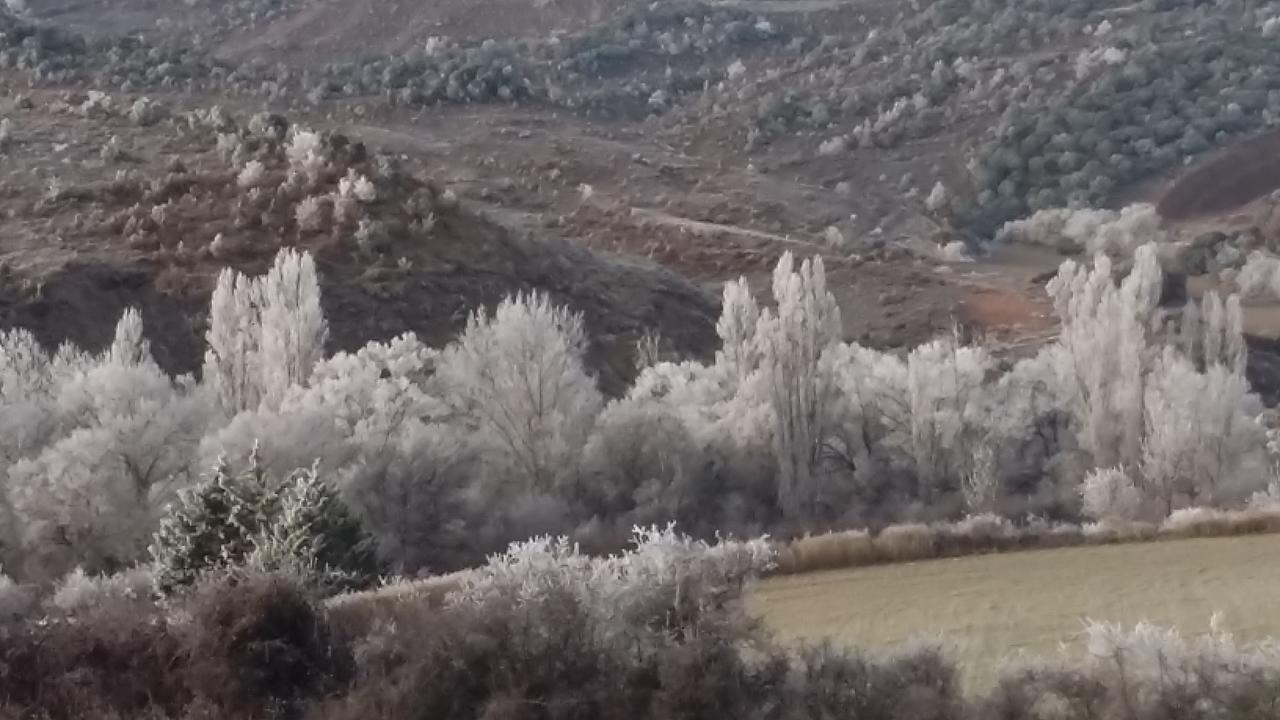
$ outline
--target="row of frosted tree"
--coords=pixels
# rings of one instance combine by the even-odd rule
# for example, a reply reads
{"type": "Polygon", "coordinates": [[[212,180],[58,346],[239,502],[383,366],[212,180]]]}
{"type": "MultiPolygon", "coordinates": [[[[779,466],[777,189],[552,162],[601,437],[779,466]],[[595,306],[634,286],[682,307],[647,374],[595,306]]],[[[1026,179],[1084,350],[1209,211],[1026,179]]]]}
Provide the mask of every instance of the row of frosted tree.
{"type": "Polygon", "coordinates": [[[251,454],[267,478],[314,466],[377,539],[386,561],[406,573],[466,565],[516,539],[544,532],[571,533],[588,547],[618,548],[634,525],[672,521],[694,534],[783,532],[994,512],[1010,516],[1159,518],[1183,506],[1239,504],[1268,485],[1271,467],[1259,401],[1247,388],[1240,302],[1212,295],[1173,311],[1158,306],[1163,277],[1154,244],[1137,250],[1131,271],[1120,281],[1105,255],[1088,267],[1068,260],[1048,287],[1062,327],[1058,338],[1027,358],[998,360],[986,349],[943,337],[899,355],[842,342],[840,311],[826,284],[822,262],[782,258],[773,274],[772,303],[761,304],[743,279],[725,286],[715,361],[648,362],[625,397],[605,399],[583,362],[586,339],[580,317],[538,295],[509,298],[493,311],[476,310],[459,339],[443,349],[430,349],[410,334],[330,356],[315,266],[309,255],[284,250],[262,278],[224,271],[213,294],[201,377],[169,377],[152,359],[138,312],[125,313],[107,350],[95,355],[67,345],[50,352],[23,329],[0,333],[0,554],[6,571],[34,578],[55,576],[75,566],[104,571],[140,561],[167,505],[216,466],[243,465],[251,454]]]}

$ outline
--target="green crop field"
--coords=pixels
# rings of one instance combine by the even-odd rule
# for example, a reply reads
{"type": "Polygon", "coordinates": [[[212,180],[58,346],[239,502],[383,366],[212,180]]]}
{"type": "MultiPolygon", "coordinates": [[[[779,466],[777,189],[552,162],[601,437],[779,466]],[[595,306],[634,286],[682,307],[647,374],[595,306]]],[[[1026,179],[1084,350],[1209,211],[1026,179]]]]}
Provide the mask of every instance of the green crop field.
{"type": "Polygon", "coordinates": [[[1206,630],[1214,612],[1221,613],[1225,627],[1242,640],[1280,635],[1280,534],[1075,548],[968,557],[770,578],[755,588],[747,605],[783,638],[817,640],[825,637],[852,647],[883,649],[921,638],[939,641],[963,668],[965,685],[974,690],[989,685],[1002,659],[1020,654],[1053,655],[1064,645],[1078,652],[1086,618],[1130,624],[1145,620],[1176,627],[1188,635],[1206,630]]]}

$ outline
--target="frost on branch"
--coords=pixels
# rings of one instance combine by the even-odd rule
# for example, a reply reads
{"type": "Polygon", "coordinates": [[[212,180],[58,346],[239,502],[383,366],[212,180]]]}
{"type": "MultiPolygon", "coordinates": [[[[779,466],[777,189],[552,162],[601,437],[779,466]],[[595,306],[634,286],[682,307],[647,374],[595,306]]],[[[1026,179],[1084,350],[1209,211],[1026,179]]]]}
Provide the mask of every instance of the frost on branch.
{"type": "Polygon", "coordinates": [[[634,528],[631,548],[619,555],[603,558],[585,556],[565,538],[543,537],[511,545],[506,552],[491,557],[486,565],[468,574],[461,589],[449,597],[452,604],[497,608],[512,604],[532,614],[552,611],[557,600],[571,598],[585,614],[592,640],[603,647],[648,652],[665,631],[676,628],[695,634],[702,620],[740,597],[745,582],[772,567],[773,551],[766,538],[743,542],[724,540],[711,544],[679,535],[670,524],[665,528],[634,528]]]}
{"type": "Polygon", "coordinates": [[[580,316],[553,304],[545,295],[523,295],[503,301],[492,316],[481,309],[472,315],[463,336],[440,355],[436,376],[442,388],[458,405],[460,410],[476,420],[481,430],[481,440],[492,449],[496,472],[508,473],[525,492],[548,492],[570,476],[574,456],[584,445],[602,399],[583,362],[587,343],[580,316]]]}
{"type": "Polygon", "coordinates": [[[228,415],[255,408],[264,402],[275,407],[292,385],[305,385],[316,362],[322,358],[328,330],[321,306],[319,285],[314,262],[310,255],[286,249],[278,253],[271,269],[262,278],[249,278],[230,269],[224,270],[219,277],[212,298],[203,375],[204,381],[211,386],[228,415]]]}
{"type": "Polygon", "coordinates": [[[1111,261],[1104,255],[1096,256],[1092,270],[1066,261],[1048,288],[1062,323],[1059,341],[1047,351],[1052,353],[1054,370],[1078,429],[1080,445],[1092,455],[1095,465],[1106,466],[1123,462],[1135,464],[1141,451],[1143,423],[1143,364],[1150,345],[1148,335],[1161,283],[1161,273],[1154,246],[1146,245],[1136,250],[1133,269],[1120,285],[1113,283],[1111,261]]]}
{"type": "Polygon", "coordinates": [[[778,504],[784,515],[795,517],[811,510],[813,476],[831,420],[830,409],[834,388],[834,377],[829,368],[827,352],[840,341],[841,324],[839,309],[833,296],[827,290],[822,258],[803,261],[797,271],[792,256],[788,251],[778,263],[773,275],[773,293],[778,307],[761,313],[756,329],[755,344],[760,361],[760,376],[755,380],[772,411],[772,440],[780,471],[777,483],[778,504]]]}
{"type": "Polygon", "coordinates": [[[39,575],[64,572],[78,563],[93,571],[116,568],[135,559],[147,541],[150,512],[185,483],[189,475],[193,448],[205,430],[209,412],[203,395],[187,378],[169,379],[152,360],[143,337],[140,316],[131,310],[120,320],[112,345],[95,362],[63,350],[40,371],[43,378],[30,377],[27,381],[45,385],[46,391],[31,398],[47,405],[36,413],[52,420],[42,446],[19,451],[20,457],[7,466],[7,498],[18,522],[22,542],[32,562],[40,565],[39,575]]]}
{"type": "Polygon", "coordinates": [[[1094,469],[1086,475],[1080,487],[1080,493],[1084,512],[1089,517],[1100,521],[1109,519],[1134,520],[1138,518],[1142,509],[1142,496],[1128,475],[1119,467],[1094,469]]]}

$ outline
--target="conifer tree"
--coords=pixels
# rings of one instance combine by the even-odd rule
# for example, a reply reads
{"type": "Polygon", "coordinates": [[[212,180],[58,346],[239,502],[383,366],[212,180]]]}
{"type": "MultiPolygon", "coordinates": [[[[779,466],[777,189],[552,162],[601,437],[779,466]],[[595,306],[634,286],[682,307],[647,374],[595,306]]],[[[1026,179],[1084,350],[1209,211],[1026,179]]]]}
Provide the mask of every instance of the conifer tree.
{"type": "Polygon", "coordinates": [[[336,493],[320,476],[316,467],[295,473],[278,486],[265,477],[256,446],[247,472],[236,476],[221,462],[209,481],[183,496],[167,518],[163,520],[151,546],[158,589],[167,594],[196,581],[204,572],[246,564],[264,570],[295,569],[332,590],[366,587],[376,582],[381,569],[374,542],[336,493]]]}
{"type": "Polygon", "coordinates": [[[191,584],[204,572],[237,562],[253,549],[252,539],[265,524],[271,494],[264,486],[255,451],[249,473],[235,476],[224,461],[220,463],[209,480],[181,495],[177,504],[162,521],[150,547],[158,590],[166,594],[191,584]]]}
{"type": "Polygon", "coordinates": [[[252,540],[253,549],[249,564],[268,570],[293,568],[335,589],[355,589],[375,584],[382,569],[374,541],[329,484],[324,481],[314,467],[294,473],[275,496],[273,517],[252,540]]]}

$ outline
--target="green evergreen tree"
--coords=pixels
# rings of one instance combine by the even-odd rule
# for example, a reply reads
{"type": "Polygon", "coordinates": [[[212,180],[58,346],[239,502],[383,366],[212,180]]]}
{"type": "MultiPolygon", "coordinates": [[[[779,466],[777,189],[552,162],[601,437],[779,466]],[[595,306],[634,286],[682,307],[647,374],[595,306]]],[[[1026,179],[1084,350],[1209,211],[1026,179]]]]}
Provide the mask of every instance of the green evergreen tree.
{"type": "Polygon", "coordinates": [[[375,541],[364,529],[330,485],[324,481],[315,467],[293,474],[275,496],[275,510],[271,522],[253,539],[254,551],[249,563],[261,569],[273,570],[291,567],[329,587],[340,590],[364,588],[376,583],[384,568],[378,559],[375,541]]]}
{"type": "Polygon", "coordinates": [[[193,584],[204,572],[245,565],[264,570],[293,570],[329,589],[339,590],[360,588],[375,584],[382,570],[375,542],[315,468],[294,473],[286,482],[275,485],[264,476],[255,446],[248,471],[237,476],[221,461],[209,481],[185,493],[162,521],[150,547],[158,590],[165,594],[193,584]]]}
{"type": "Polygon", "coordinates": [[[271,494],[263,484],[255,453],[250,471],[242,476],[235,476],[224,461],[220,461],[208,481],[181,494],[177,502],[161,522],[150,547],[158,590],[166,594],[191,584],[206,571],[238,562],[253,548],[252,538],[260,532],[266,521],[271,494]]]}

